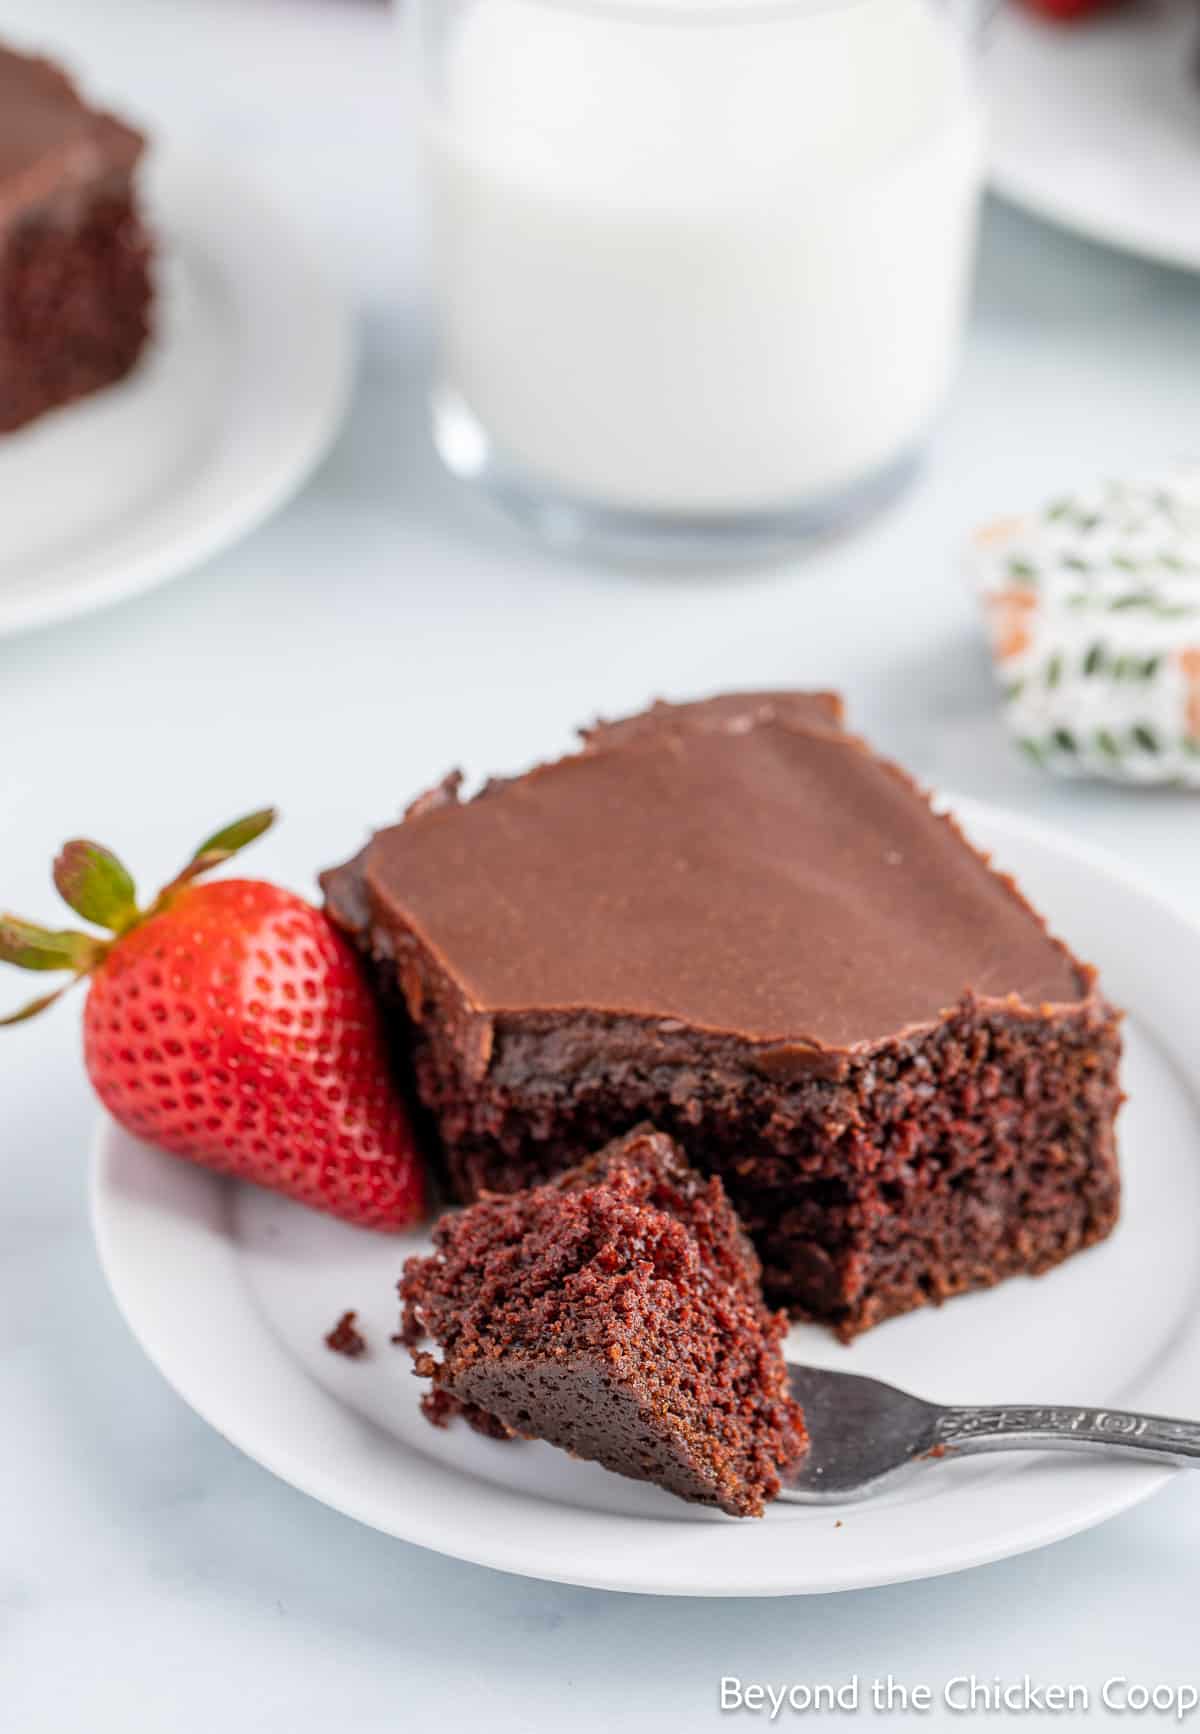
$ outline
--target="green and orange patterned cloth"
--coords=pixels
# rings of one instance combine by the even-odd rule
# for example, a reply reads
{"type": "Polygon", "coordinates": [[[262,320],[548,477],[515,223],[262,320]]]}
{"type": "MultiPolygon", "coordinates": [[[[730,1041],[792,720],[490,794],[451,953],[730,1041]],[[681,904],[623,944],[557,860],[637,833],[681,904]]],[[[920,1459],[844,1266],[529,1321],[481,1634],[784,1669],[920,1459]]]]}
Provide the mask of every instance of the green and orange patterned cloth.
{"type": "Polygon", "coordinates": [[[994,523],[977,533],[970,554],[981,589],[1008,722],[1021,749],[1040,766],[1061,774],[1100,776],[1135,783],[1172,783],[1200,787],[1200,467],[1197,462],[1140,482],[1105,482],[1056,500],[1031,514],[994,523]]]}

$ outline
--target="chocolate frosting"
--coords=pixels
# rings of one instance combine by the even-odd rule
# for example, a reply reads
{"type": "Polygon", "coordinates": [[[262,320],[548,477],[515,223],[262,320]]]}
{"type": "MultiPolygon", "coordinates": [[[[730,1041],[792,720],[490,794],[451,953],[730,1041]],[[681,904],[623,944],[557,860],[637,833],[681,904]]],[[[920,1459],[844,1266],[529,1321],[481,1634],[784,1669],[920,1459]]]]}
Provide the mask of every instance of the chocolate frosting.
{"type": "Polygon", "coordinates": [[[370,917],[371,932],[411,933],[458,988],[469,1008],[490,1016],[575,1009],[681,1023],[766,1044],[844,1051],[932,1023],[967,996],[1017,1000],[1032,1010],[1086,999],[1091,977],[1046,930],[1010,882],[994,872],[904,775],[831,727],[800,728],[775,715],[736,729],[685,728],[638,731],[490,788],[473,801],[443,800],[377,836],[352,866],[328,877],[332,908],[370,917]]]}
{"type": "Polygon", "coordinates": [[[123,175],[133,168],[145,145],[142,135],[116,118],[88,106],[66,74],[48,61],[0,48],[0,226],[42,201],[65,195],[109,172],[123,175]]]}
{"type": "Polygon", "coordinates": [[[678,703],[656,700],[645,712],[612,721],[602,720],[580,731],[588,745],[611,746],[663,732],[743,732],[764,722],[780,720],[802,727],[839,730],[843,720],[843,705],[839,694],[823,691],[759,691],[724,694],[697,701],[678,703]]]}

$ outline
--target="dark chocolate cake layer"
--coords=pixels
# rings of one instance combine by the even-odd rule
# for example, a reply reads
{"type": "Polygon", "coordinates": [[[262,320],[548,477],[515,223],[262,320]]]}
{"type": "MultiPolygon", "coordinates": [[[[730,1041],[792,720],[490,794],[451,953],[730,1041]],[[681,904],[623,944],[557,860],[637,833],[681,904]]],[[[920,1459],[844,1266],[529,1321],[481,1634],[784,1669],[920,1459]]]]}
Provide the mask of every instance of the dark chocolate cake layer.
{"type": "Polygon", "coordinates": [[[13,430],[45,412],[121,379],[135,364],[149,333],[150,247],[137,210],[133,178],[144,148],[142,135],[116,118],[87,106],[68,77],[49,62],[0,48],[0,432],[13,430]]]}
{"type": "Polygon", "coordinates": [[[538,1189],[486,1200],[441,1220],[434,1230],[434,1255],[409,1260],[400,1288],[405,1304],[404,1330],[418,1373],[433,1380],[422,1406],[438,1426],[460,1408],[481,1431],[543,1439],[631,1478],[652,1481],[685,1499],[718,1507],[733,1516],[757,1516],[779,1490],[779,1468],[798,1460],[806,1444],[801,1412],[790,1398],[781,1346],[785,1321],[761,1303],[759,1263],[719,1184],[690,1170],[671,1141],[644,1127],[538,1189]],[[427,1336],[441,1349],[440,1361],[419,1345],[427,1336]]]}
{"type": "Polygon", "coordinates": [[[846,735],[739,712],[731,729],[678,718],[495,786],[464,804],[451,784],[325,881],[331,913],[362,942],[394,1007],[398,1042],[432,1123],[454,1193],[515,1189],[561,1168],[644,1117],[673,1135],[700,1169],[719,1174],[762,1254],[769,1297],[851,1334],[893,1313],[1022,1271],[1041,1271],[1112,1228],[1120,1199],[1112,1123],[1119,1103],[1117,1016],[1098,994],[1091,974],[903,775],[846,735]]]}

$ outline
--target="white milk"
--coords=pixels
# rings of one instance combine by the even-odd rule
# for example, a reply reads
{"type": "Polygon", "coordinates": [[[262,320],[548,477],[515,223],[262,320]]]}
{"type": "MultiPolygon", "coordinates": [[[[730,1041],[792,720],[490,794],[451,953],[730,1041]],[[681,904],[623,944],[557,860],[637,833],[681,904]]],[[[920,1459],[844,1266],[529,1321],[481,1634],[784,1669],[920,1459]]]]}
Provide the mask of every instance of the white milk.
{"type": "Polygon", "coordinates": [[[430,109],[436,287],[443,340],[443,381],[473,412],[502,464],[557,492],[613,508],[696,514],[782,509],[831,497],[902,459],[919,445],[942,399],[959,344],[981,169],[980,125],[964,53],[931,0],[852,0],[774,8],[758,0],[703,11],[675,0],[632,0],[590,11],[567,0],[482,0],[455,19],[441,65],[442,93],[430,109]]]}

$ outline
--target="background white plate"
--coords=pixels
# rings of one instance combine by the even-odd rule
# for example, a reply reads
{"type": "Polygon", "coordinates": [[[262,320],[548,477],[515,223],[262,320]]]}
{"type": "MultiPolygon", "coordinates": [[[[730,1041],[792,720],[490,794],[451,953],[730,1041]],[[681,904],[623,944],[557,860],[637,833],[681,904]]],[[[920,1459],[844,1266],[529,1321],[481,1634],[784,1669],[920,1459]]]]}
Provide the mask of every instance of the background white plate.
{"type": "MultiPolygon", "coordinates": [[[[406,1353],[388,1344],[397,1319],[393,1288],[404,1256],[423,1242],[354,1230],[252,1188],[232,1187],[104,1126],[94,1160],[94,1223],[102,1261],[119,1306],[148,1354],[191,1405],[239,1447],[299,1488],[381,1530],[478,1563],[577,1584],[668,1594],[761,1595],[839,1590],[945,1573],[1041,1545],[1090,1525],[1142,1499],[1172,1472],[1157,1467],[1043,1456],[931,1465],[927,1477],[873,1502],[836,1511],[776,1506],[762,1522],[734,1522],[535,1444],[495,1444],[460,1427],[437,1433],[421,1420],[406,1353]],[[323,1335],[345,1309],[356,1308],[370,1344],[370,1358],[350,1363],[325,1349],[323,1335]]],[[[884,1375],[938,1400],[1130,1403],[1168,1413],[1200,1413],[1200,1079],[1195,1032],[1200,1026],[1200,931],[1100,862],[1047,833],[972,802],[955,803],[971,831],[1100,970],[1108,993],[1130,1011],[1122,1147],[1127,1196],[1122,1224],[1112,1240],[1037,1282],[1024,1280],[885,1324],[847,1351],[814,1327],[796,1327],[788,1351],[796,1357],[884,1375]]]]}
{"type": "Polygon", "coordinates": [[[985,59],[985,82],[992,109],[991,179],[997,192],[1036,214],[1105,243],[1193,269],[1200,269],[1200,13],[1193,0],[1142,0],[1070,26],[1040,20],[1010,1],[990,26],[985,59]]]}
{"type": "Polygon", "coordinates": [[[295,491],[332,440],[347,402],[351,351],[347,315],[329,282],[287,224],[231,174],[154,153],[147,170],[147,207],[159,249],[157,331],[136,371],[121,383],[0,439],[0,636],[55,622],[124,599],[182,573],[251,529],[295,491]]]}

